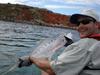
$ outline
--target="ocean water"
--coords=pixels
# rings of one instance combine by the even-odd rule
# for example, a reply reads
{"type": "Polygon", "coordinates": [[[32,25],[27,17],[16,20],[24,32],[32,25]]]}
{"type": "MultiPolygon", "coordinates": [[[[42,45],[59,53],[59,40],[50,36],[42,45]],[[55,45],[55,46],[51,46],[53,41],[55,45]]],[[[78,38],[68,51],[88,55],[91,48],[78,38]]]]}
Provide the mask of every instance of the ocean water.
{"type": "MultiPolygon", "coordinates": [[[[62,33],[67,33],[71,32],[73,35],[73,37],[72,37],[74,41],[80,40],[79,39],[79,33],[78,35],[77,31],[69,29],[56,28],[50,27],[40,26],[28,24],[17,23],[11,22],[0,21],[0,52],[2,56],[2,53],[8,52],[9,53],[13,53],[16,55],[14,56],[20,57],[26,55],[27,55],[33,51],[39,44],[39,42],[44,40],[48,38],[54,38],[61,34],[62,33]]],[[[41,70],[34,65],[33,65],[29,67],[17,68],[16,68],[12,71],[11,71],[5,75],[41,75],[41,70]]],[[[3,62],[4,55],[3,58],[1,55],[0,60],[0,75],[2,75],[2,73],[7,71],[8,70],[10,69],[6,68],[3,67],[7,67],[8,62],[11,63],[9,64],[14,63],[13,60],[14,60],[13,57],[14,59],[13,55],[11,56],[6,58],[5,56],[5,59],[7,59],[3,62]],[[11,61],[12,62],[8,61],[9,59],[10,57],[11,61]],[[4,66],[2,65],[7,65],[5,66],[4,66]]]]}

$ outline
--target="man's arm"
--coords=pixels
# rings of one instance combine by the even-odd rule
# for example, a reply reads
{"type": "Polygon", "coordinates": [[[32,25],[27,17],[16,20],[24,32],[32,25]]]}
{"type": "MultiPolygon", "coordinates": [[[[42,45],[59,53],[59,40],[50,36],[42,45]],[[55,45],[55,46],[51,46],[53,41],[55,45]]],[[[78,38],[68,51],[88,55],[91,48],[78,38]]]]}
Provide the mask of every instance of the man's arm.
{"type": "Polygon", "coordinates": [[[30,61],[38,67],[49,74],[50,75],[55,75],[55,74],[51,67],[48,59],[43,58],[39,58],[29,57],[30,61]]]}

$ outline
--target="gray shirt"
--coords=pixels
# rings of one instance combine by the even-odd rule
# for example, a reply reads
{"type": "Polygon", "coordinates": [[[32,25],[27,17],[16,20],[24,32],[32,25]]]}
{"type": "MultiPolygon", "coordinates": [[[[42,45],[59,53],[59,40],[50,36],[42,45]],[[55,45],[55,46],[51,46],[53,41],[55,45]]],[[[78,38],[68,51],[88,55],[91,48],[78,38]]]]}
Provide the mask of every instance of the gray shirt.
{"type": "Polygon", "coordinates": [[[99,71],[100,67],[100,41],[94,40],[96,39],[84,38],[86,39],[82,39],[77,42],[72,44],[65,48],[65,49],[62,53],[62,54],[58,56],[58,58],[52,61],[51,60],[51,65],[56,74],[57,75],[100,75],[100,69],[99,71]],[[89,69],[84,69],[87,65],[89,67],[87,68],[91,68],[89,69]],[[93,68],[93,72],[92,70],[93,68]]]}

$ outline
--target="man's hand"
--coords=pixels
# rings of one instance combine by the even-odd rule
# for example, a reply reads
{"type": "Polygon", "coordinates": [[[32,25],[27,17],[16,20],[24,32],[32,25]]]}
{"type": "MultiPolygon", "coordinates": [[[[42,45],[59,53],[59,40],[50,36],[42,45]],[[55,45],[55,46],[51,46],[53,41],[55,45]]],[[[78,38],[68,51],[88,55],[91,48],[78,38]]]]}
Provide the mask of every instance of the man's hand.
{"type": "Polygon", "coordinates": [[[29,58],[29,56],[24,56],[18,59],[20,60],[17,62],[19,62],[18,65],[19,68],[26,66],[28,66],[32,65],[32,63],[29,58]]]}

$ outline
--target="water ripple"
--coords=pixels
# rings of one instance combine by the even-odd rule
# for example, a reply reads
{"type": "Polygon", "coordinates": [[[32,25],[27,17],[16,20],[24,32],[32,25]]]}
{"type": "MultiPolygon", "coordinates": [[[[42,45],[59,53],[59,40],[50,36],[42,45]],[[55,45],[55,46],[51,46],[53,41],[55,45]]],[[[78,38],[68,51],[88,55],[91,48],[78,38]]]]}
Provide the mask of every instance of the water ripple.
{"type": "Polygon", "coordinates": [[[0,45],[9,46],[21,47],[31,48],[29,46],[21,45],[18,44],[12,45],[4,43],[0,43],[0,45]]]}

